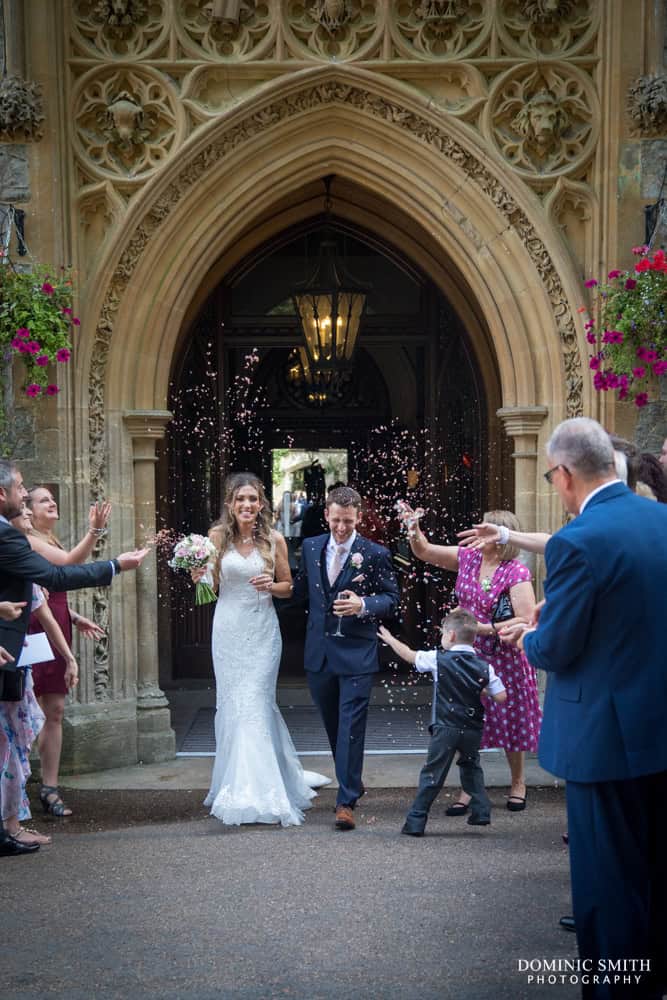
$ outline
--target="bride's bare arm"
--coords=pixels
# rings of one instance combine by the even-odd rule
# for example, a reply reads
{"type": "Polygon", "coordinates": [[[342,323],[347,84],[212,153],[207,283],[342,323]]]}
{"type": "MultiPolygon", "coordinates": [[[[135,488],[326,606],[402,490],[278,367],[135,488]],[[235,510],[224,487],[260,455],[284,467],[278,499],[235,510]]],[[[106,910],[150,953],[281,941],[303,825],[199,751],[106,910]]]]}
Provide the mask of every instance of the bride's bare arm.
{"type": "Polygon", "coordinates": [[[291,596],[293,588],[291,571],[289,566],[288,551],[286,542],[284,537],[281,533],[273,531],[273,539],[275,546],[275,575],[270,590],[273,595],[280,598],[287,598],[291,596]]]}

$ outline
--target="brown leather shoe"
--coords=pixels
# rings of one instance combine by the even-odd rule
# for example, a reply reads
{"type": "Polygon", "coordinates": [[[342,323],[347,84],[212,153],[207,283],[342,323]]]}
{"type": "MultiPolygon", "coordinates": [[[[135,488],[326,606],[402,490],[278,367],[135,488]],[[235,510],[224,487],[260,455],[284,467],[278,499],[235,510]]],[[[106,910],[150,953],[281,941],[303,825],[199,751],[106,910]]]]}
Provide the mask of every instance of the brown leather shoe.
{"type": "Polygon", "coordinates": [[[337,807],[336,811],[335,824],[336,828],[340,830],[351,830],[355,829],[355,822],[352,809],[348,806],[341,805],[337,807]]]}

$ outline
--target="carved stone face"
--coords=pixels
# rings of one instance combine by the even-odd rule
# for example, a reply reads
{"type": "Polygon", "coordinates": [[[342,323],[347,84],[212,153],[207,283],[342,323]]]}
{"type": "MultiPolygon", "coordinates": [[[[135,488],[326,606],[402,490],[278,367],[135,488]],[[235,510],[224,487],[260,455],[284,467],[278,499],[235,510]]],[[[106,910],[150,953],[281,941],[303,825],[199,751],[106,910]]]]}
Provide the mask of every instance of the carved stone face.
{"type": "Polygon", "coordinates": [[[541,91],[532,97],[526,105],[517,115],[514,120],[513,125],[522,136],[541,153],[546,153],[556,145],[569,120],[567,114],[555,96],[548,91],[541,91]]]}
{"type": "Polygon", "coordinates": [[[530,21],[535,24],[547,24],[556,22],[559,19],[568,17],[571,14],[574,7],[574,0],[525,0],[523,7],[523,14],[530,21]]]}
{"type": "Polygon", "coordinates": [[[109,105],[108,112],[119,137],[124,142],[131,140],[140,122],[142,114],[142,109],[125,90],[109,105]]]}

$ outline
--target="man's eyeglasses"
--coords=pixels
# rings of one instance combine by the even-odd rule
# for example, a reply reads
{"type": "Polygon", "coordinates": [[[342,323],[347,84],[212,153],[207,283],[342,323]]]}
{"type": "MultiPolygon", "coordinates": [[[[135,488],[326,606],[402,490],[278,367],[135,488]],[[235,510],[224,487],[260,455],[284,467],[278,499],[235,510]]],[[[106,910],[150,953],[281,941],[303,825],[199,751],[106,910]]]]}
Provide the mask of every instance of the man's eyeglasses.
{"type": "Polygon", "coordinates": [[[544,478],[549,485],[551,485],[554,473],[559,469],[561,469],[569,475],[571,475],[569,468],[563,464],[558,464],[553,467],[544,473],[544,478]]]}

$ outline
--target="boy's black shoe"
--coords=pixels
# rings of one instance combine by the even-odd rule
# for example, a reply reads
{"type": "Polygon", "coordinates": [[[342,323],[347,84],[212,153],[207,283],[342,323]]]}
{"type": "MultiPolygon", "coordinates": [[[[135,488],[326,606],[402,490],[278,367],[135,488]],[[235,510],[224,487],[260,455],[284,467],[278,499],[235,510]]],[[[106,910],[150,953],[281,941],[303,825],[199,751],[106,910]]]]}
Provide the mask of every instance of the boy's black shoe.
{"type": "Polygon", "coordinates": [[[420,827],[413,825],[406,821],[401,831],[401,834],[408,835],[414,837],[424,837],[424,827],[420,827]]]}

